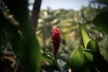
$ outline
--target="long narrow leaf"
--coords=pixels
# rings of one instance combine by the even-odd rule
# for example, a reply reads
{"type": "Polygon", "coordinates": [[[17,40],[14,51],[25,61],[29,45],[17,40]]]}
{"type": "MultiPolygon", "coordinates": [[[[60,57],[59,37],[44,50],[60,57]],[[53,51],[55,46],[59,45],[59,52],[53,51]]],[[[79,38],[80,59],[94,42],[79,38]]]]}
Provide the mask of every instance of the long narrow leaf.
{"type": "MultiPolygon", "coordinates": [[[[16,0],[7,1],[9,0],[4,0],[10,10],[14,15],[16,19],[19,23],[19,27],[21,32],[22,37],[20,38],[19,36],[18,39],[16,35],[15,37],[13,33],[14,38],[10,37],[14,40],[16,40],[16,41],[12,42],[14,47],[13,51],[14,49],[14,51],[18,51],[17,53],[15,52],[21,62],[24,66],[26,70],[26,72],[39,72],[40,66],[41,57],[40,48],[39,44],[35,35],[35,33],[32,26],[31,27],[28,9],[27,6],[28,8],[28,0],[22,0],[14,1],[16,0]],[[20,53],[20,55],[17,54],[20,53]],[[19,38],[19,41],[17,41],[18,40],[19,38]],[[19,46],[20,45],[22,46],[19,46]]],[[[13,30],[14,32],[14,29],[13,30]]]]}

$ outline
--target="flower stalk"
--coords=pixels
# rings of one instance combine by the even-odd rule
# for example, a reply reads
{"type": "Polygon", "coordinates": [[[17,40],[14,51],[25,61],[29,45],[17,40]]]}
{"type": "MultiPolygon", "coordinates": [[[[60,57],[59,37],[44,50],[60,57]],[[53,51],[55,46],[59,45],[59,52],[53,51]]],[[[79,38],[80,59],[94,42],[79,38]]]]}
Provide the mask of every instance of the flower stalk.
{"type": "Polygon", "coordinates": [[[54,60],[55,64],[56,64],[59,71],[60,72],[61,72],[61,69],[59,67],[59,65],[58,65],[56,56],[61,42],[60,33],[59,27],[58,29],[57,27],[53,29],[52,34],[52,38],[51,36],[53,48],[54,60]]]}
{"type": "Polygon", "coordinates": [[[54,56],[56,59],[56,55],[58,51],[61,41],[60,35],[60,31],[57,27],[53,29],[52,34],[52,38],[51,36],[53,48],[54,56]]]}

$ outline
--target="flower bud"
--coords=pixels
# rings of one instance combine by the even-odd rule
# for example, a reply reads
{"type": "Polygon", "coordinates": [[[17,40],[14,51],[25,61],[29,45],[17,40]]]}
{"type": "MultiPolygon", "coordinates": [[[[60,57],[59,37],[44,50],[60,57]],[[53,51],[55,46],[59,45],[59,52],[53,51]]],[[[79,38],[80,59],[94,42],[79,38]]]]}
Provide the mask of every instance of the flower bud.
{"type": "Polygon", "coordinates": [[[52,38],[51,36],[53,48],[54,53],[55,57],[57,53],[61,42],[60,34],[60,30],[58,28],[54,28],[52,32],[52,38]]]}

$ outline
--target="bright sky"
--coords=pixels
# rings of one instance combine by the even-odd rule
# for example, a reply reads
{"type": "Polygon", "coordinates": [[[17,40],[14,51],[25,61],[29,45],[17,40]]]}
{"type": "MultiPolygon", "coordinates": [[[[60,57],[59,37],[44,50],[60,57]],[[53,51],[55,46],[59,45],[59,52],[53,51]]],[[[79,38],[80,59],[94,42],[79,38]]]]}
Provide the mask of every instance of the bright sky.
{"type": "MultiPolygon", "coordinates": [[[[78,10],[83,6],[87,6],[88,5],[90,0],[42,0],[41,10],[42,9],[47,9],[47,7],[50,7],[52,9],[62,9],[60,8],[65,9],[71,9],[78,10]]],[[[30,0],[30,2],[33,2],[35,0],[30,0]]],[[[32,6],[30,6],[30,9],[32,9],[32,6]]]]}

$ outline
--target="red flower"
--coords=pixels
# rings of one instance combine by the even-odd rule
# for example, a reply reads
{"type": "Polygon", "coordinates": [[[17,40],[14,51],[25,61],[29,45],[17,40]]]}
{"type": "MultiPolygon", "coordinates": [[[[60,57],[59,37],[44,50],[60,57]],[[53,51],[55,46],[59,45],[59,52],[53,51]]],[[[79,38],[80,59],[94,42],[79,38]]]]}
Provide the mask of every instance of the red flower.
{"type": "Polygon", "coordinates": [[[52,38],[51,36],[53,47],[54,54],[56,57],[56,54],[58,51],[61,41],[60,34],[60,30],[58,28],[54,28],[52,32],[52,38]]]}

